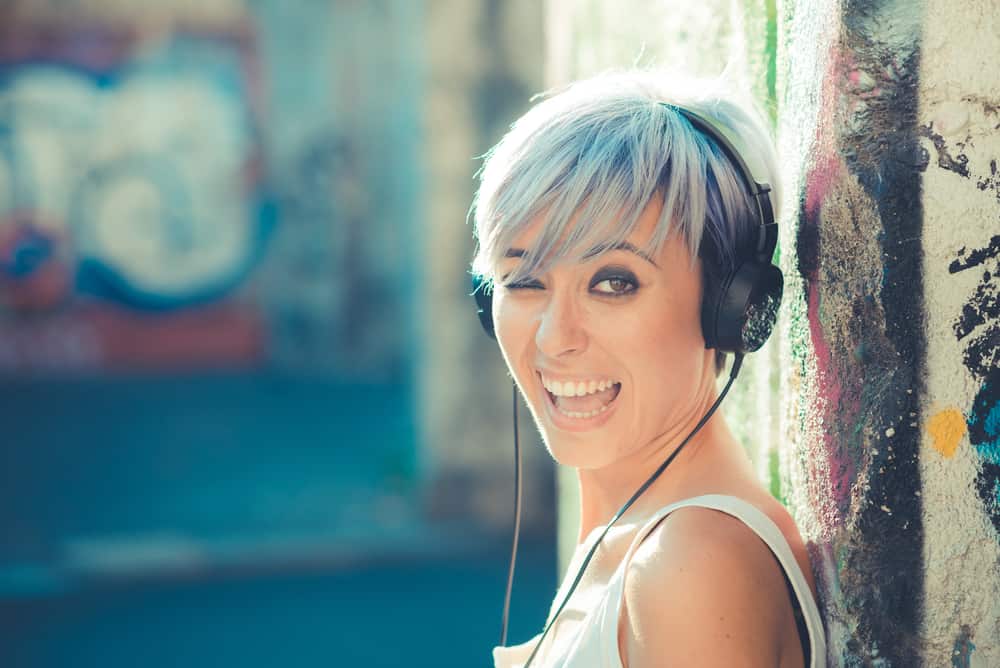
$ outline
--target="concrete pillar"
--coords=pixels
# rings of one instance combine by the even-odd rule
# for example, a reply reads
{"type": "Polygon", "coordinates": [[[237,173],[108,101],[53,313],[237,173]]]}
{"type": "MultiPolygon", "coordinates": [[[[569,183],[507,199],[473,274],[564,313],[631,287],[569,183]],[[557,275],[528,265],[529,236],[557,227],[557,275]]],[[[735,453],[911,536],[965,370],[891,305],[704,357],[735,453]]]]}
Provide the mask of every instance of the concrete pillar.
{"type": "Polygon", "coordinates": [[[1000,85],[994,63],[1000,52],[1000,35],[993,5],[987,2],[785,2],[781,14],[778,78],[781,145],[793,225],[783,226],[784,267],[788,283],[781,356],[793,364],[781,376],[783,455],[792,507],[813,548],[814,564],[819,570],[832,665],[941,666],[1000,666],[1000,523],[997,504],[1000,455],[997,368],[998,358],[997,257],[1000,253],[998,179],[1000,85]]]}
{"type": "Polygon", "coordinates": [[[983,1],[953,3],[935,0],[926,4],[922,32],[918,127],[919,142],[931,159],[923,178],[923,264],[927,321],[926,384],[920,435],[921,471],[924,517],[924,636],[927,642],[925,665],[938,665],[950,657],[954,666],[1000,666],[1000,174],[1000,79],[996,64],[1000,55],[1000,21],[995,3],[983,1]]]}
{"type": "MultiPolygon", "coordinates": [[[[480,157],[501,137],[508,125],[528,108],[531,96],[543,90],[542,5],[532,0],[501,2],[494,0],[446,0],[424,3],[425,93],[423,140],[425,155],[424,227],[418,237],[425,262],[420,276],[415,277],[420,302],[417,396],[421,428],[421,477],[427,481],[427,512],[437,520],[476,517],[507,531],[512,514],[513,458],[511,428],[511,384],[498,349],[482,332],[474,311],[467,265],[473,251],[472,226],[465,223],[476,185],[473,175],[481,164],[480,157]]],[[[525,521],[528,528],[540,522],[552,525],[551,465],[522,406],[522,447],[525,464],[525,521]]]]}

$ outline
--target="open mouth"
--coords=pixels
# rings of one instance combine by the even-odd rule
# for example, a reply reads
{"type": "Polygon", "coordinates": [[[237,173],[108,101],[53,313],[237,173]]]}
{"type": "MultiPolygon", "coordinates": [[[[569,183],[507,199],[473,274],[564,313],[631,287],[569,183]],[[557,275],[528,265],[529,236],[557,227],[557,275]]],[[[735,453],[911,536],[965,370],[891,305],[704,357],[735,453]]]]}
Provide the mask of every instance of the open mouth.
{"type": "Polygon", "coordinates": [[[586,419],[595,417],[607,411],[618,396],[621,390],[621,383],[610,379],[562,382],[548,380],[539,374],[541,382],[551,404],[558,412],[567,417],[575,419],[586,419]]]}

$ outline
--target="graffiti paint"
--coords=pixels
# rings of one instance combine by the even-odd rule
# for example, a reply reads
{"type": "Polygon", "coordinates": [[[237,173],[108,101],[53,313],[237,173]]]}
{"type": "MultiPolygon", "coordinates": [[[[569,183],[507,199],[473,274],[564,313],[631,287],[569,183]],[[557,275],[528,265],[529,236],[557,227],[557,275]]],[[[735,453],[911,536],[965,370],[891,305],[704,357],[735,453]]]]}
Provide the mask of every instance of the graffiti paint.
{"type": "Polygon", "coordinates": [[[253,300],[234,298],[261,257],[273,212],[266,194],[255,74],[257,57],[254,32],[240,21],[214,31],[195,23],[147,43],[143,31],[100,30],[95,18],[94,34],[43,14],[33,19],[9,18],[0,26],[24,36],[24,40],[0,39],[0,375],[128,368],[170,368],[171,363],[253,367],[263,360],[264,322],[253,300]],[[145,349],[125,351],[121,343],[141,330],[145,349]]]}
{"type": "Polygon", "coordinates": [[[979,468],[974,484],[985,511],[1000,538],[1000,285],[997,279],[1000,274],[1000,234],[981,247],[969,250],[963,246],[949,266],[949,274],[972,271],[982,271],[979,281],[952,326],[957,340],[964,342],[963,363],[974,378],[981,384],[968,413],[967,425],[970,443],[979,457],[979,468]]]}
{"type": "Polygon", "coordinates": [[[962,625],[961,631],[956,638],[952,652],[951,668],[971,668],[971,657],[976,647],[972,640],[972,629],[967,625],[962,625]]]}
{"type": "Polygon", "coordinates": [[[928,421],[927,430],[931,437],[932,447],[945,458],[951,458],[955,453],[962,439],[967,434],[966,418],[959,409],[949,408],[934,414],[928,421]]]}
{"type": "Polygon", "coordinates": [[[807,303],[805,324],[819,373],[805,400],[820,412],[822,429],[808,434],[822,444],[818,451],[830,458],[829,475],[843,530],[833,533],[838,598],[825,609],[832,628],[847,636],[830,638],[837,665],[919,665],[923,602],[921,582],[911,574],[923,572],[923,533],[919,449],[926,346],[924,328],[921,175],[930,158],[917,141],[917,86],[920,64],[918,13],[895,2],[865,2],[844,13],[838,41],[821,89],[816,133],[803,186],[796,252],[807,303]]]}

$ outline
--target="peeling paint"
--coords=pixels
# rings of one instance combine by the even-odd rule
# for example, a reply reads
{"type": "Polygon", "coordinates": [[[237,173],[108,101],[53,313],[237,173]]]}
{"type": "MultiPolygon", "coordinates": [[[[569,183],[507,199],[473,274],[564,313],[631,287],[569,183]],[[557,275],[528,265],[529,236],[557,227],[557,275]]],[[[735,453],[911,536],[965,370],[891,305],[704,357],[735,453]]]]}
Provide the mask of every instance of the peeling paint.
{"type": "MultiPolygon", "coordinates": [[[[987,260],[996,257],[1000,254],[1000,235],[995,235],[985,247],[973,250],[966,258],[967,249],[963,246],[958,252],[959,257],[950,264],[948,271],[953,274],[961,271],[981,265],[987,260]]],[[[992,161],[993,168],[995,169],[995,161],[992,161]]],[[[988,276],[985,280],[989,280],[988,276]]]]}
{"type": "Polygon", "coordinates": [[[975,379],[982,383],[972,403],[967,421],[970,442],[980,458],[980,467],[976,477],[975,485],[985,511],[1000,538],[1000,287],[996,278],[1000,273],[1000,235],[994,235],[986,245],[969,251],[963,246],[948,267],[950,274],[976,270],[989,263],[989,268],[983,270],[980,280],[953,325],[954,334],[959,341],[965,340],[962,362],[975,379]]]}
{"type": "Polygon", "coordinates": [[[924,228],[923,259],[926,281],[928,358],[926,407],[921,465],[925,531],[923,584],[925,605],[921,665],[978,668],[1000,666],[1000,525],[996,508],[1000,468],[991,459],[993,437],[986,428],[997,397],[990,398],[999,324],[996,309],[996,286],[1000,248],[1000,196],[996,192],[1000,139],[996,101],[1000,99],[1000,86],[991,57],[1000,47],[1000,17],[993,2],[974,0],[955,4],[947,0],[925,0],[926,15],[922,49],[919,137],[933,158],[923,177],[924,228]]]}
{"type": "Polygon", "coordinates": [[[930,139],[937,153],[938,162],[938,166],[966,178],[970,176],[968,165],[968,157],[962,153],[958,153],[953,158],[942,135],[934,132],[932,127],[929,125],[920,127],[920,136],[930,139]]]}
{"type": "Polygon", "coordinates": [[[989,381],[982,386],[973,403],[972,411],[968,423],[970,441],[981,458],[981,467],[976,479],[976,487],[985,509],[1000,539],[1000,391],[1000,373],[994,370],[989,381]]]}

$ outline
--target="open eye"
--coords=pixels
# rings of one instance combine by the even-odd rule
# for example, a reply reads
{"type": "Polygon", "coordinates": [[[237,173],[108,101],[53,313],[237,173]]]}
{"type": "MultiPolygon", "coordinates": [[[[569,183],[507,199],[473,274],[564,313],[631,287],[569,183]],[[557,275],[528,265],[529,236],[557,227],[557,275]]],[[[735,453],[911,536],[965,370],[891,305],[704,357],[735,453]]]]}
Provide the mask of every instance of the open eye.
{"type": "Polygon", "coordinates": [[[622,296],[633,292],[638,289],[639,285],[637,278],[629,271],[619,268],[609,268],[598,271],[591,283],[591,290],[602,295],[613,296],[622,296]]]}

